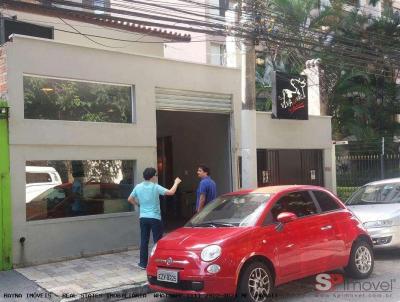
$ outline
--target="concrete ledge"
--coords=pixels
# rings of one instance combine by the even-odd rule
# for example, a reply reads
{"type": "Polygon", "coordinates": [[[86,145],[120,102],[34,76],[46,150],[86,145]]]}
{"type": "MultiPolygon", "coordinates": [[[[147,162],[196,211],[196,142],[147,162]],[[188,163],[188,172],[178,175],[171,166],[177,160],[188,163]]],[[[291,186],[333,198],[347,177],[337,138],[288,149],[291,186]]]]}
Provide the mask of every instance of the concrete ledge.
{"type": "Polygon", "coordinates": [[[129,285],[97,291],[93,292],[85,293],[66,298],[54,297],[52,300],[55,302],[93,302],[93,301],[97,302],[116,301],[133,298],[142,297],[151,292],[146,281],[144,282],[140,282],[133,285],[129,285]]]}

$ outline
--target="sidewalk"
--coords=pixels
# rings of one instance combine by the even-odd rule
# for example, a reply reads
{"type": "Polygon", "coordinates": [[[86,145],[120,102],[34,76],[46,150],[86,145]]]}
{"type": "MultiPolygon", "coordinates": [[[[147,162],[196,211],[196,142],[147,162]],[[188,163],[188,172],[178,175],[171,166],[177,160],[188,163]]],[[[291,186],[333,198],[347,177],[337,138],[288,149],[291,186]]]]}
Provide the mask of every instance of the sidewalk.
{"type": "Polygon", "coordinates": [[[0,272],[0,301],[5,301],[9,302],[14,301],[51,301],[55,302],[68,301],[114,301],[137,296],[148,292],[146,271],[139,269],[136,265],[139,261],[139,250],[131,250],[123,252],[96,256],[23,268],[5,272],[0,272]]]}

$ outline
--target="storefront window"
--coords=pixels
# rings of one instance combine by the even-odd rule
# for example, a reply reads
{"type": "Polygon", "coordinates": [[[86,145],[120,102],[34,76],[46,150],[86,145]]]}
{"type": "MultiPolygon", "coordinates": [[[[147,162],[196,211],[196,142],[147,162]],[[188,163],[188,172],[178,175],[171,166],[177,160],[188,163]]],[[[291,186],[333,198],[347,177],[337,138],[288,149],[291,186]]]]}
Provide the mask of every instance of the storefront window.
{"type": "Polygon", "coordinates": [[[134,185],[133,173],[135,161],[129,160],[70,160],[58,161],[26,161],[26,215],[27,221],[58,218],[135,211],[134,207],[126,201],[134,185]]]}
{"type": "Polygon", "coordinates": [[[65,120],[74,121],[128,123],[132,123],[132,87],[128,86],[76,81],[60,79],[47,78],[32,76],[24,76],[23,80],[24,84],[24,111],[26,119],[65,120]]]}

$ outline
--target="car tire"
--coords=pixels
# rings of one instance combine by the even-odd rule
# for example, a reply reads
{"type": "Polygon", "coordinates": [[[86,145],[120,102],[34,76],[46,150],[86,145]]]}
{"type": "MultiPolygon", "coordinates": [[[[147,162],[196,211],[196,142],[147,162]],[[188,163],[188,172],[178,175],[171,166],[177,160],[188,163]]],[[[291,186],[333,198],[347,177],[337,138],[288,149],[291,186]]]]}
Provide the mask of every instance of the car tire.
{"type": "Polygon", "coordinates": [[[371,274],[373,270],[374,266],[374,257],[373,250],[371,244],[363,240],[359,240],[354,242],[352,247],[348,264],[345,268],[345,271],[350,277],[358,279],[363,279],[368,278],[371,274]]]}
{"type": "Polygon", "coordinates": [[[270,270],[267,265],[259,261],[255,261],[246,266],[244,270],[241,275],[238,286],[237,301],[244,302],[264,302],[269,300],[272,294],[274,287],[274,281],[270,270]]]}

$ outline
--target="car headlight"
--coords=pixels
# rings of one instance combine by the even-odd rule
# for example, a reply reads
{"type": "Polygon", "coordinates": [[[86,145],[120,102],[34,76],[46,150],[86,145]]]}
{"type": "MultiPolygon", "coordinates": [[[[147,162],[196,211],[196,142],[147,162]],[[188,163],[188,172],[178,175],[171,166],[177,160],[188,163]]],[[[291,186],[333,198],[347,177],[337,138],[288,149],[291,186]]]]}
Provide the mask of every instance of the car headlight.
{"type": "Polygon", "coordinates": [[[217,245],[211,245],[204,248],[201,253],[201,259],[204,261],[208,261],[206,262],[212,261],[218,258],[221,254],[221,247],[217,245]]]}
{"type": "Polygon", "coordinates": [[[155,252],[157,247],[157,243],[155,244],[154,245],[151,251],[150,256],[151,258],[153,256],[155,252]]]}
{"type": "Polygon", "coordinates": [[[366,222],[362,225],[367,228],[371,228],[378,227],[376,228],[383,227],[388,227],[393,225],[393,220],[389,219],[385,220],[382,220],[366,222]]]}

